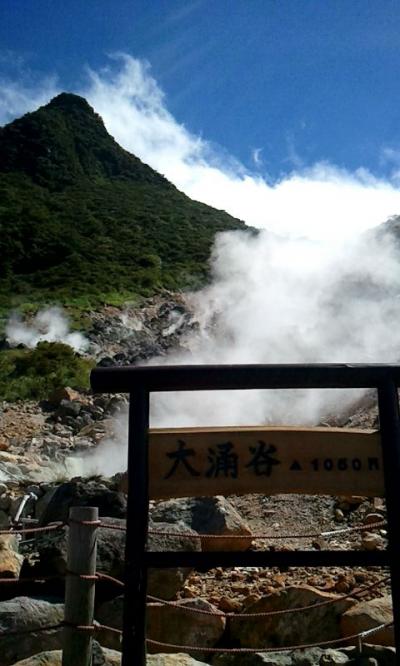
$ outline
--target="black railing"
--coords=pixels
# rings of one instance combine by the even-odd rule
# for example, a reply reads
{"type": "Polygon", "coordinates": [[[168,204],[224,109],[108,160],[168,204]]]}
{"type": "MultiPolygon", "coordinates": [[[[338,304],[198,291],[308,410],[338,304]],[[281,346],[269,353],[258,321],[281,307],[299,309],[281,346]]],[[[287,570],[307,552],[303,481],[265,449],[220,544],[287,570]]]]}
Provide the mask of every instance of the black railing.
{"type": "Polygon", "coordinates": [[[90,377],[94,392],[125,392],[130,394],[128,449],[128,488],[125,595],[122,651],[122,666],[144,666],[146,662],[146,595],[148,567],[195,566],[207,567],[226,566],[372,566],[390,566],[397,662],[400,663],[400,427],[398,395],[400,380],[400,366],[388,365],[311,364],[307,365],[154,366],[144,367],[96,368],[90,377]],[[386,551],[342,551],[242,552],[162,553],[146,552],[148,525],[149,485],[148,453],[149,395],[153,392],[176,391],[254,389],[290,389],[294,388],[373,388],[377,389],[388,524],[388,546],[386,551]]]}

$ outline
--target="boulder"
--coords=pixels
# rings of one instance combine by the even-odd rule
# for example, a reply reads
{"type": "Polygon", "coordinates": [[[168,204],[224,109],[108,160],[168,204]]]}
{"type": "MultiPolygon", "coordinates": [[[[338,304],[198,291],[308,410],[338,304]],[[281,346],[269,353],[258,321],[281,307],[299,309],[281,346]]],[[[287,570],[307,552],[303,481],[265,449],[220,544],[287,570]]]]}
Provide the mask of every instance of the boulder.
{"type": "MultiPolygon", "coordinates": [[[[33,575],[64,575],[67,568],[67,555],[68,525],[58,530],[38,535],[36,542],[36,549],[39,555],[39,561],[32,571],[33,575]]],[[[124,576],[125,531],[117,530],[99,527],[97,531],[97,553],[96,570],[120,579],[124,576]]],[[[125,527],[125,520],[113,518],[104,518],[104,521],[117,527],[125,527]]],[[[100,580],[97,585],[101,584],[100,580]]]]}
{"type": "Polygon", "coordinates": [[[366,666],[368,663],[373,664],[377,664],[380,666],[397,666],[396,655],[395,648],[391,647],[368,644],[363,642],[362,647],[361,658],[359,654],[358,647],[353,646],[341,648],[341,652],[348,656],[351,662],[366,666]],[[373,661],[367,661],[369,660],[375,660],[373,661]]]}
{"type": "Polygon", "coordinates": [[[82,403],[77,400],[62,399],[60,402],[54,417],[58,417],[63,420],[65,417],[69,417],[76,418],[80,413],[83,406],[82,403]]]}
{"type": "MultiPolygon", "coordinates": [[[[18,662],[13,666],[61,666],[62,662],[62,654],[61,650],[55,650],[51,651],[45,651],[18,662]]],[[[116,651],[103,648],[95,641],[93,643],[92,662],[91,666],[120,666],[121,658],[121,653],[116,651]]]]}
{"type": "Polygon", "coordinates": [[[241,647],[262,648],[291,646],[298,644],[311,643],[339,638],[341,637],[340,624],[340,616],[355,603],[349,599],[341,599],[337,595],[322,592],[310,586],[305,585],[287,587],[260,599],[245,609],[245,613],[262,613],[295,608],[312,607],[300,612],[287,613],[256,618],[238,618],[232,617],[230,621],[230,638],[233,643],[241,647]],[[322,602],[330,602],[316,607],[312,606],[322,602]]]}
{"type": "MultiPolygon", "coordinates": [[[[198,534],[181,521],[175,524],[157,523],[157,525],[150,523],[150,529],[155,526],[159,531],[168,533],[164,535],[149,534],[148,545],[148,550],[157,552],[168,551],[188,551],[193,552],[201,550],[200,539],[196,538],[198,534]],[[173,537],[174,533],[186,534],[187,536],[173,537]]],[[[182,587],[186,579],[192,570],[190,567],[177,567],[179,568],[155,569],[149,569],[148,578],[148,594],[167,600],[171,600],[182,587]]]]}
{"type": "Polygon", "coordinates": [[[338,664],[349,663],[350,659],[345,653],[335,649],[323,649],[316,647],[303,650],[299,650],[284,652],[277,652],[245,654],[238,655],[232,654],[219,655],[212,660],[212,664],[216,666],[314,666],[326,664],[338,664]]]}
{"type": "MultiPolygon", "coordinates": [[[[225,627],[225,619],[211,603],[200,599],[191,599],[177,602],[179,608],[150,602],[147,609],[147,635],[149,639],[164,643],[173,643],[179,645],[188,645],[210,647],[215,646],[222,637],[225,627]],[[194,613],[182,610],[188,607],[208,611],[210,615],[194,613]]],[[[101,605],[96,614],[96,621],[106,626],[122,629],[123,596],[119,596],[101,605]]],[[[121,649],[121,637],[114,632],[103,629],[98,633],[98,639],[101,644],[114,649],[121,649]]],[[[148,645],[149,652],[159,652],[157,646],[148,645]]],[[[202,659],[206,654],[196,652],[195,657],[202,659]]],[[[162,647],[162,652],[174,652],[174,650],[162,647]]]]}
{"type": "Polygon", "coordinates": [[[82,398],[81,394],[77,391],[69,387],[60,387],[54,391],[49,397],[48,402],[52,405],[59,405],[63,400],[70,401],[80,401],[82,398]]]}
{"type": "Polygon", "coordinates": [[[49,523],[58,521],[67,522],[70,507],[79,506],[86,506],[98,507],[100,516],[109,516],[119,518],[123,518],[126,514],[126,499],[123,493],[112,490],[108,488],[105,482],[100,479],[97,478],[93,479],[78,479],[64,483],[57,487],[56,492],[48,491],[48,501],[47,506],[43,507],[46,503],[45,497],[42,499],[40,524],[45,525],[49,523]]]}
{"type": "Polygon", "coordinates": [[[35,505],[34,515],[36,519],[38,519],[40,524],[43,525],[42,517],[56,492],[57,492],[59,486],[50,486],[38,500],[35,505]]]}
{"type": "MultiPolygon", "coordinates": [[[[103,603],[95,613],[95,617],[96,621],[105,626],[122,630],[123,624],[122,620],[123,616],[124,595],[121,595],[103,603]]],[[[121,636],[112,631],[105,629],[100,629],[97,634],[97,639],[101,645],[112,649],[121,650],[121,636]]]]}
{"type": "MultiPolygon", "coordinates": [[[[64,575],[66,570],[68,526],[56,531],[42,534],[37,537],[36,548],[39,554],[39,563],[32,571],[32,575],[64,575]]],[[[97,532],[97,557],[96,570],[121,580],[124,576],[125,560],[125,531],[100,527],[97,532]]],[[[200,545],[195,532],[182,523],[175,525],[166,525],[161,523],[157,526],[167,535],[149,535],[148,548],[154,551],[200,551],[200,545]],[[188,536],[176,538],[172,536],[174,532],[184,533],[188,536]]],[[[148,573],[148,594],[168,600],[173,598],[178,590],[182,587],[191,569],[179,567],[164,569],[150,569],[148,573]]],[[[105,517],[103,522],[120,527],[125,527],[126,523],[124,519],[105,517]]],[[[102,581],[98,581],[97,590],[102,585],[102,581]]]]}
{"type": "Polygon", "coordinates": [[[151,519],[155,522],[173,523],[182,521],[198,533],[205,534],[215,534],[227,537],[223,539],[212,539],[202,538],[201,543],[202,551],[229,550],[247,550],[252,544],[251,530],[244,520],[228,500],[221,496],[215,497],[205,497],[174,499],[160,502],[151,510],[151,519]],[[231,536],[244,538],[228,538],[231,536]]]}
{"type": "MultiPolygon", "coordinates": [[[[390,595],[386,595],[382,597],[358,603],[343,614],[340,624],[343,637],[368,630],[378,626],[392,621],[393,617],[392,600],[390,595]]],[[[394,631],[393,626],[378,631],[369,636],[365,639],[377,645],[393,646],[395,644],[394,637],[394,631]]]]}
{"type": "Polygon", "coordinates": [[[0,529],[7,529],[10,527],[11,523],[11,519],[8,513],[0,508],[0,529]]]}
{"type": "MultiPolygon", "coordinates": [[[[159,604],[149,604],[147,612],[147,635],[149,639],[162,643],[170,643],[178,645],[185,645],[210,648],[216,646],[222,637],[225,629],[226,619],[213,604],[199,598],[187,599],[177,602],[177,606],[170,606],[159,604]],[[189,608],[205,611],[211,614],[203,614],[185,610],[189,608]]],[[[194,651],[193,655],[188,649],[187,651],[191,656],[201,658],[207,658],[207,653],[194,651]]],[[[149,643],[148,648],[149,652],[158,652],[160,648],[149,643]]],[[[162,647],[162,652],[177,652],[172,648],[162,647]]]]}
{"type": "Polygon", "coordinates": [[[207,666],[204,662],[198,660],[186,654],[182,653],[177,653],[173,655],[169,654],[156,654],[147,656],[147,662],[148,666],[207,666]]]}
{"type": "Polygon", "coordinates": [[[18,541],[16,535],[0,535],[0,577],[17,579],[19,576],[23,561],[24,561],[24,557],[18,553],[18,541]]]}
{"type": "MultiPolygon", "coordinates": [[[[206,666],[206,664],[195,659],[186,654],[179,653],[174,655],[168,654],[162,654],[148,655],[146,660],[147,666],[206,666]]],[[[55,650],[40,653],[18,662],[12,666],[62,666],[62,654],[61,650],[55,650]]],[[[121,660],[121,652],[103,647],[93,654],[92,666],[120,666],[121,660]]]]}
{"type": "Polygon", "coordinates": [[[0,660],[1,666],[9,666],[19,660],[34,655],[45,648],[51,650],[61,648],[62,627],[43,631],[36,631],[42,627],[49,625],[57,625],[64,620],[64,608],[62,604],[26,597],[17,597],[10,600],[0,602],[0,634],[6,633],[0,637],[0,660]],[[29,632],[18,635],[13,632],[29,632]]]}

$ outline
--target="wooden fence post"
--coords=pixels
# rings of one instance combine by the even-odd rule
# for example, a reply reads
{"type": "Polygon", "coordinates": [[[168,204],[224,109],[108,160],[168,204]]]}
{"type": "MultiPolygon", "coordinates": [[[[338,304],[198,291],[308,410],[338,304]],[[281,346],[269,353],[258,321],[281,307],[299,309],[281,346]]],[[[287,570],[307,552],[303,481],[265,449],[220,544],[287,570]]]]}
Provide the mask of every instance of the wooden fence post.
{"type": "Polygon", "coordinates": [[[95,579],[82,579],[77,574],[93,576],[96,572],[96,539],[97,525],[83,525],[82,521],[96,522],[98,518],[98,507],[71,507],[69,514],[69,530],[67,560],[67,569],[65,593],[65,607],[64,616],[66,624],[63,633],[63,643],[62,666],[91,666],[92,660],[92,632],[73,629],[77,625],[93,626],[94,616],[95,579]]]}

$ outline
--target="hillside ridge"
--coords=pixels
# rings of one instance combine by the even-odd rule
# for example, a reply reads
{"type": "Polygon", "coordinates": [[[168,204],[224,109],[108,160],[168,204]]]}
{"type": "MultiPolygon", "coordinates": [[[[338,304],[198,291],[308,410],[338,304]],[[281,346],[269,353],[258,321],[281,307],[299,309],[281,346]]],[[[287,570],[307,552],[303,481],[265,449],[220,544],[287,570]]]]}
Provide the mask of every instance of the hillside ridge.
{"type": "Polygon", "coordinates": [[[245,224],[224,212],[190,199],[160,174],[121,147],[107,131],[101,118],[84,98],[70,93],[61,93],[46,105],[0,128],[0,300],[0,312],[25,304],[54,302],[86,307],[118,302],[129,297],[150,295],[162,289],[191,289],[203,285],[207,279],[209,257],[215,234],[223,231],[249,229],[245,224]]]}
{"type": "Polygon", "coordinates": [[[79,177],[97,178],[102,177],[131,179],[137,182],[152,182],[157,185],[173,187],[167,180],[136,157],[123,149],[107,131],[101,118],[83,97],[70,93],[61,93],[44,106],[33,112],[26,114],[0,129],[0,151],[2,158],[0,165],[0,172],[20,171],[27,174],[36,183],[50,189],[61,190],[79,177]]]}

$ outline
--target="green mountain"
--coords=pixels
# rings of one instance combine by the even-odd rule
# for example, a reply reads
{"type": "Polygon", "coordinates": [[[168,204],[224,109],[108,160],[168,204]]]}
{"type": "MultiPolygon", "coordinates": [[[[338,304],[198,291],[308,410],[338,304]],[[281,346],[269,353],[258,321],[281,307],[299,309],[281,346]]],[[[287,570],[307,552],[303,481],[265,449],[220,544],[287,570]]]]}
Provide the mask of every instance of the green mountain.
{"type": "Polygon", "coordinates": [[[177,289],[199,286],[207,277],[210,249],[216,232],[247,228],[244,223],[223,212],[192,200],[178,190],[162,176],[120,147],[107,132],[101,119],[83,98],[64,92],[46,105],[0,129],[0,310],[5,310],[20,304],[58,301],[83,307],[105,303],[134,294],[148,295],[162,288],[177,289]]]}

